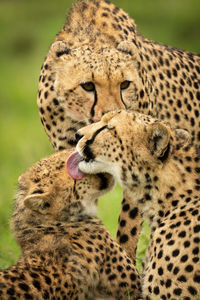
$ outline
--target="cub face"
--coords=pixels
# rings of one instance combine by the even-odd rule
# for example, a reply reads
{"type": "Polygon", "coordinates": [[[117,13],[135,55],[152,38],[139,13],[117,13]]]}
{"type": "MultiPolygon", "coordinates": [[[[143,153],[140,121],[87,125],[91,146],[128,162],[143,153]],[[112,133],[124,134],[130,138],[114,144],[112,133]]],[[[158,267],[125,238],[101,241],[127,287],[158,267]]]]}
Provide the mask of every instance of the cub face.
{"type": "Polygon", "coordinates": [[[123,187],[131,188],[140,186],[143,189],[142,181],[146,185],[145,172],[148,168],[154,169],[163,167],[163,162],[169,154],[169,142],[173,135],[171,129],[163,123],[159,123],[156,119],[133,111],[117,111],[105,114],[100,122],[88,126],[79,130],[77,134],[77,138],[80,139],[77,145],[77,151],[81,157],[79,161],[79,168],[82,172],[91,174],[99,172],[107,172],[113,175],[123,187]]]}
{"type": "Polygon", "coordinates": [[[17,198],[18,200],[16,204],[19,208],[27,208],[46,218],[62,221],[66,220],[74,214],[76,216],[83,214],[86,212],[92,212],[96,206],[95,201],[98,197],[109,191],[114,186],[114,179],[108,174],[89,175],[78,181],[72,179],[72,178],[68,173],[66,169],[65,163],[71,152],[67,151],[62,151],[52,155],[49,157],[42,160],[29,169],[28,171],[19,177],[19,194],[17,198]]]}

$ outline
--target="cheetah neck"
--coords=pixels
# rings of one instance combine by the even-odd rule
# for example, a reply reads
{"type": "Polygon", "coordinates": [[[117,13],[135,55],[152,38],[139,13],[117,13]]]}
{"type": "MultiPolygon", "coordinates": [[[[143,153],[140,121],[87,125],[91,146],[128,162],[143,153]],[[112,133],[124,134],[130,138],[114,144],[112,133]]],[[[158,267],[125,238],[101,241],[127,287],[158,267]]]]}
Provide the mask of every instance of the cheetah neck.
{"type": "Polygon", "coordinates": [[[151,227],[155,227],[159,225],[161,221],[161,218],[165,217],[174,211],[178,211],[183,206],[189,206],[191,202],[193,202],[199,199],[200,181],[200,161],[199,157],[192,156],[194,160],[199,160],[194,164],[187,167],[186,161],[180,157],[174,156],[166,165],[155,169],[146,171],[143,174],[143,183],[144,183],[140,189],[129,188],[127,192],[131,197],[136,205],[138,205],[144,217],[148,222],[151,227]]]}
{"type": "Polygon", "coordinates": [[[63,248],[67,249],[71,242],[70,241],[72,236],[78,236],[83,233],[85,228],[90,227],[95,227],[95,225],[98,227],[102,225],[101,221],[95,217],[80,217],[80,220],[65,222],[52,220],[52,221],[45,224],[38,223],[34,220],[30,221],[26,220],[26,219],[20,223],[14,225],[14,233],[15,237],[19,244],[21,248],[23,253],[31,252],[35,252],[39,248],[41,251],[46,252],[53,250],[54,248],[58,250],[63,248]]]}
{"type": "MultiPolygon", "coordinates": [[[[191,94],[195,93],[195,89],[198,89],[199,74],[192,74],[195,64],[199,66],[199,55],[191,52],[182,50],[149,40],[139,34],[136,36],[136,40],[139,56],[138,55],[139,66],[139,75],[143,80],[143,101],[147,105],[139,107],[140,112],[152,115],[157,118],[161,119],[169,119],[171,124],[175,127],[185,128],[185,119],[179,117],[179,113],[175,111],[173,120],[171,119],[171,115],[169,115],[169,106],[177,106],[175,99],[181,101],[181,107],[184,113],[187,109],[187,102],[186,104],[181,100],[187,92],[192,98],[193,102],[197,102],[194,105],[198,106],[198,102],[191,94]]],[[[188,124],[188,128],[192,126],[188,124]]],[[[187,101],[190,101],[189,97],[187,101]]],[[[198,139],[197,137],[198,145],[199,143],[198,139]]]]}
{"type": "MultiPolygon", "coordinates": [[[[88,226],[88,224],[101,224],[101,222],[96,216],[94,211],[87,210],[86,208],[81,205],[80,207],[71,205],[69,209],[60,213],[62,214],[57,216],[44,215],[35,212],[22,206],[18,205],[15,210],[12,217],[11,224],[12,229],[15,237],[21,248],[23,252],[30,251],[35,251],[39,246],[43,249],[51,249],[50,245],[54,245],[58,249],[64,242],[66,247],[69,242],[70,235],[77,231],[81,231],[84,226],[88,226]]],[[[18,195],[18,197],[23,199],[23,195],[18,195]]],[[[24,203],[19,199],[18,203],[24,203]]]]}

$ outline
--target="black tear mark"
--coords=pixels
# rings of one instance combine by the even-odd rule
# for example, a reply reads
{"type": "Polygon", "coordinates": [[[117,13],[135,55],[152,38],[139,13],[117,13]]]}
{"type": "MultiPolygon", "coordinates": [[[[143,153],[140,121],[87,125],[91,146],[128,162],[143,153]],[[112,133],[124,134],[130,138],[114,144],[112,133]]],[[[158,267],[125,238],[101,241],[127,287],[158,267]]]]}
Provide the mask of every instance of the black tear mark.
{"type": "Polygon", "coordinates": [[[97,95],[96,89],[95,88],[94,95],[94,102],[91,109],[90,114],[93,118],[95,113],[94,109],[97,103],[98,98],[97,95]]]}
{"type": "Polygon", "coordinates": [[[108,128],[106,124],[105,126],[102,127],[97,130],[96,131],[93,135],[91,139],[87,140],[85,146],[83,150],[83,152],[86,157],[85,161],[88,162],[90,160],[94,159],[95,157],[89,146],[90,145],[93,143],[97,135],[102,131],[107,128],[108,128]]]}

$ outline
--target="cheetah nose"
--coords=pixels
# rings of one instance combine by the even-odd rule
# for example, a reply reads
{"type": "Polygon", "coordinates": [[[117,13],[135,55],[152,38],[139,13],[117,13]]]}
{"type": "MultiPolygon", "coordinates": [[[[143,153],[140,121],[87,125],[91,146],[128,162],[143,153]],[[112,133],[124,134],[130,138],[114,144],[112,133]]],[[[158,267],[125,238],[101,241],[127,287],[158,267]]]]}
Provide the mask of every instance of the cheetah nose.
{"type": "Polygon", "coordinates": [[[77,144],[78,142],[78,141],[84,136],[77,131],[75,135],[76,141],[77,144]]]}

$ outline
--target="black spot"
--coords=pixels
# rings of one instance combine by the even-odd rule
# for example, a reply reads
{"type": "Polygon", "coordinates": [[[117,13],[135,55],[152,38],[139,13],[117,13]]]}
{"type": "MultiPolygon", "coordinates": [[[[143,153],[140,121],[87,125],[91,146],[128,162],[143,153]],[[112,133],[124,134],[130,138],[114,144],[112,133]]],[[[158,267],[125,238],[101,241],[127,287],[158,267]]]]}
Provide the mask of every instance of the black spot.
{"type": "Polygon", "coordinates": [[[193,278],[193,281],[199,283],[200,283],[200,274],[195,274],[193,278]]]}
{"type": "Polygon", "coordinates": [[[43,113],[45,112],[43,108],[41,106],[40,110],[41,114],[45,114],[43,113]]]}
{"type": "Polygon", "coordinates": [[[158,254],[158,259],[161,259],[163,255],[163,250],[160,250],[158,254]]]}
{"type": "Polygon", "coordinates": [[[173,271],[174,276],[175,275],[178,274],[179,270],[178,266],[177,268],[176,266],[173,271]]]}
{"type": "Polygon", "coordinates": [[[124,211],[128,211],[130,209],[130,205],[129,204],[125,204],[125,206],[124,204],[122,208],[123,210],[124,211]]]}
{"type": "Polygon", "coordinates": [[[113,274],[111,275],[107,278],[111,281],[115,279],[116,279],[116,274],[113,274]]]}
{"type": "Polygon", "coordinates": [[[170,262],[167,266],[168,271],[171,271],[173,267],[173,264],[171,263],[170,262]]]}
{"type": "Polygon", "coordinates": [[[158,269],[158,273],[160,276],[163,275],[163,268],[161,267],[159,268],[158,269]]]}
{"type": "Polygon", "coordinates": [[[131,235],[133,236],[137,234],[137,227],[133,227],[131,230],[131,235]]]}
{"type": "Polygon", "coordinates": [[[39,281],[37,280],[33,280],[33,284],[35,288],[39,291],[41,290],[41,286],[39,281]]]}
{"type": "Polygon", "coordinates": [[[188,291],[189,291],[191,295],[197,295],[197,291],[194,287],[190,286],[188,286],[188,291]]]}
{"type": "Polygon", "coordinates": [[[23,283],[19,283],[19,285],[18,285],[20,289],[26,292],[30,291],[29,290],[29,286],[27,284],[23,283]]]}
{"type": "Polygon", "coordinates": [[[53,100],[54,105],[57,106],[59,105],[59,101],[55,98],[53,100]]]}
{"type": "Polygon", "coordinates": [[[166,288],[169,288],[171,285],[171,280],[169,279],[167,279],[165,286],[166,284],[166,288]]]}
{"type": "Polygon", "coordinates": [[[188,272],[192,272],[193,270],[193,266],[191,265],[187,265],[185,268],[186,271],[188,272]]]}
{"type": "Polygon", "coordinates": [[[129,213],[129,217],[132,219],[136,218],[138,214],[138,208],[136,207],[132,209],[129,213]]]}
{"type": "Polygon", "coordinates": [[[126,243],[128,240],[129,239],[127,234],[123,234],[120,238],[120,241],[118,242],[122,243],[126,243]]]}
{"type": "Polygon", "coordinates": [[[180,288],[175,288],[177,289],[174,289],[173,293],[176,295],[181,295],[182,291],[180,288]]]}
{"type": "Polygon", "coordinates": [[[14,287],[12,287],[7,290],[7,294],[13,296],[15,293],[14,287]]]}
{"type": "Polygon", "coordinates": [[[181,262],[186,262],[188,258],[188,255],[183,255],[181,258],[181,262]]]}
{"type": "Polygon", "coordinates": [[[154,294],[158,295],[160,292],[159,287],[157,286],[155,287],[154,288],[154,294]]]}
{"type": "Polygon", "coordinates": [[[126,220],[121,220],[120,222],[120,226],[123,227],[126,225],[126,220]]]}
{"type": "Polygon", "coordinates": [[[196,233],[200,232],[200,225],[196,225],[195,227],[194,225],[194,233],[196,233]]]}
{"type": "Polygon", "coordinates": [[[186,282],[187,281],[185,276],[183,275],[182,275],[178,277],[177,280],[182,282],[186,282]]]}

